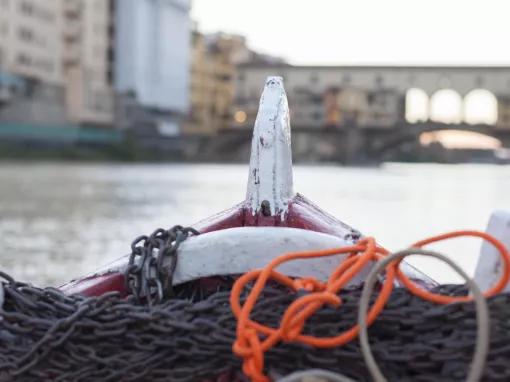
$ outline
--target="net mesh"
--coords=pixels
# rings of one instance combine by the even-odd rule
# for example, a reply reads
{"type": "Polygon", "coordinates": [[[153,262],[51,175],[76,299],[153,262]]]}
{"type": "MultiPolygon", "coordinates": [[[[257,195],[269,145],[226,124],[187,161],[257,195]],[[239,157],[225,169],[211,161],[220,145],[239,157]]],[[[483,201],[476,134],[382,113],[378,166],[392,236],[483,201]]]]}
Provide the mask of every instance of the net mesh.
{"type": "MultiPolygon", "coordinates": [[[[236,321],[232,314],[228,298],[234,278],[218,278],[211,280],[191,282],[176,288],[173,297],[151,307],[138,303],[132,298],[121,298],[116,292],[90,298],[79,295],[68,296],[53,288],[39,288],[16,281],[2,273],[3,302],[0,307],[0,381],[207,381],[242,381],[241,361],[230,351],[236,335],[236,321]]],[[[473,302],[439,306],[416,297],[403,288],[396,288],[382,314],[368,331],[374,354],[385,376],[392,381],[460,381],[465,379],[476,340],[476,316],[473,302]]],[[[298,344],[281,343],[266,354],[266,369],[275,379],[298,370],[321,369],[337,372],[359,381],[369,381],[370,377],[363,360],[357,340],[341,347],[329,349],[318,349],[298,344]]],[[[510,381],[510,294],[501,294],[488,300],[491,319],[491,347],[484,378],[488,381],[510,381]]],[[[351,327],[356,322],[361,288],[351,288],[340,293],[343,302],[341,310],[325,307],[312,317],[303,332],[316,336],[332,336],[351,327]]],[[[286,308],[297,296],[272,284],[265,288],[252,316],[256,321],[277,327],[286,308]]],[[[441,293],[455,295],[467,293],[462,286],[445,285],[438,288],[441,293]]]]}

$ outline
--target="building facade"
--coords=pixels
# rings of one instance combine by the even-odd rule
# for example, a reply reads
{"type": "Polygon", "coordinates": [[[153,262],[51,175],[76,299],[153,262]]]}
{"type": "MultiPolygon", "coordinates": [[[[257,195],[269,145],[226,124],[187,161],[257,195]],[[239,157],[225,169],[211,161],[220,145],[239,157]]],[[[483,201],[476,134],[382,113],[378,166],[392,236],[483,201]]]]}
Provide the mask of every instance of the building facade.
{"type": "Polygon", "coordinates": [[[110,30],[111,20],[110,0],[0,0],[0,96],[2,104],[0,111],[0,119],[12,122],[41,123],[51,125],[80,124],[105,125],[110,127],[113,122],[113,92],[108,80],[109,63],[108,54],[111,44],[110,30]]]}
{"type": "Polygon", "coordinates": [[[113,42],[111,32],[113,22],[114,2],[109,0],[63,0],[63,7],[64,21],[63,30],[64,42],[63,51],[64,73],[66,81],[66,101],[70,121],[76,123],[103,124],[112,124],[114,116],[114,95],[111,80],[111,70],[110,54],[113,42]]]}
{"type": "Polygon", "coordinates": [[[0,68],[10,73],[43,81],[56,85],[61,85],[64,81],[63,63],[62,59],[63,41],[60,37],[63,30],[63,19],[61,15],[60,0],[37,1],[19,0],[0,0],[0,68]]]}
{"type": "Polygon", "coordinates": [[[190,98],[191,106],[184,130],[186,134],[203,134],[208,135],[217,133],[219,129],[228,125],[231,119],[231,113],[234,96],[234,82],[236,71],[236,66],[239,60],[245,60],[247,49],[245,39],[241,36],[218,33],[211,35],[206,35],[194,30],[192,53],[190,98]]]}
{"type": "Polygon", "coordinates": [[[121,0],[116,2],[115,75],[115,88],[121,95],[121,114],[124,118],[124,125],[135,124],[142,126],[151,126],[164,135],[175,135],[179,133],[183,119],[189,110],[189,90],[191,42],[190,0],[121,0]]]}
{"type": "Polygon", "coordinates": [[[299,128],[356,126],[367,128],[378,128],[391,127],[400,122],[415,122],[431,120],[449,123],[482,123],[493,124],[500,128],[510,128],[508,117],[508,100],[510,96],[510,67],[401,67],[379,66],[340,66],[336,67],[246,64],[238,68],[235,83],[236,89],[232,114],[241,113],[247,116],[244,120],[231,119],[231,127],[246,127],[253,126],[259,104],[259,96],[267,76],[274,75],[283,76],[291,110],[292,126],[299,128]],[[477,111],[470,112],[470,108],[486,102],[487,117],[477,116],[477,111]],[[451,110],[442,110],[440,104],[445,96],[453,96],[451,110]],[[410,116],[410,103],[419,109],[418,115],[410,116]],[[417,93],[418,97],[409,97],[417,93]]]}
{"type": "Polygon", "coordinates": [[[191,69],[191,79],[190,96],[191,108],[186,122],[184,131],[188,134],[214,135],[220,130],[230,125],[232,118],[243,122],[247,117],[242,113],[232,113],[232,105],[234,101],[238,66],[250,63],[256,63],[263,65],[283,64],[285,62],[280,58],[258,53],[250,49],[244,36],[219,32],[205,35],[196,30],[193,33],[191,69]]]}

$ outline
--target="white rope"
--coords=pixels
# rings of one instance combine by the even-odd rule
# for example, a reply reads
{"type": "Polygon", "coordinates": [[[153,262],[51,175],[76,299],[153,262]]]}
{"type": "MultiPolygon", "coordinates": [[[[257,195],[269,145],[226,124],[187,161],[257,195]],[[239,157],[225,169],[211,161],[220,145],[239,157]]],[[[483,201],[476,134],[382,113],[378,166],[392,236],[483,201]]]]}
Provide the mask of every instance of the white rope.
{"type": "Polygon", "coordinates": [[[277,381],[280,382],[315,382],[323,381],[332,382],[355,382],[355,381],[340,374],[325,370],[319,369],[310,369],[308,370],[295,372],[282,378],[277,381]]]}
{"type": "Polygon", "coordinates": [[[479,288],[476,284],[457,264],[447,257],[439,253],[419,248],[411,248],[393,254],[376,263],[365,282],[359,304],[358,318],[358,322],[360,330],[359,336],[362,353],[367,367],[375,382],[387,382],[376,362],[373,356],[368,339],[367,325],[366,318],[368,310],[369,301],[379,274],[392,262],[399,260],[411,255],[421,255],[438,258],[449,265],[452,268],[465,280],[474,297],[476,310],[477,326],[477,330],[476,345],[474,355],[466,382],[476,382],[481,379],[485,363],[489,348],[489,313],[486,300],[479,288]]]}

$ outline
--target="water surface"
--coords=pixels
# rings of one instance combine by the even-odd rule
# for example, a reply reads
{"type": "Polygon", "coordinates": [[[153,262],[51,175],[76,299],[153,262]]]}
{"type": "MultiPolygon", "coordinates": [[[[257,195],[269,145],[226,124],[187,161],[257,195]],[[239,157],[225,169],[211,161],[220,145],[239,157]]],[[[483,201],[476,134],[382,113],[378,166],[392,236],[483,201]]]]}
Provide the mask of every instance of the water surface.
{"type": "MultiPolygon", "coordinates": [[[[129,243],[138,235],[151,232],[158,227],[169,227],[175,224],[187,225],[228,207],[244,198],[247,176],[247,165],[110,164],[24,163],[0,162],[0,269],[22,280],[30,280],[39,285],[56,285],[66,280],[89,272],[129,251],[129,243]]],[[[480,165],[387,164],[379,168],[350,168],[334,166],[295,166],[295,189],[331,213],[369,235],[373,235],[386,247],[393,250],[402,249],[420,238],[454,229],[484,229],[491,212],[497,208],[510,210],[510,166],[480,165]]],[[[468,239],[439,246],[472,273],[476,264],[480,242],[468,239]]],[[[441,282],[459,281],[447,267],[428,259],[415,259],[411,262],[441,282]]]]}

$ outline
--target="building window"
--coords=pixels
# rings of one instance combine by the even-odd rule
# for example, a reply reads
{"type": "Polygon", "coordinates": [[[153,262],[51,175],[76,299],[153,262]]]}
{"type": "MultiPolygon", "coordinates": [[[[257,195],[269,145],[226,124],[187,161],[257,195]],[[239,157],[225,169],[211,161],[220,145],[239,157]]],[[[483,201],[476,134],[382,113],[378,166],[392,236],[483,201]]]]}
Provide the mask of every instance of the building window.
{"type": "Polygon", "coordinates": [[[114,48],[110,46],[107,51],[107,57],[109,62],[113,62],[115,59],[115,52],[114,48]]]}
{"type": "Polygon", "coordinates": [[[112,68],[109,68],[107,72],[107,81],[109,85],[112,85],[114,81],[114,73],[112,68]]]}
{"type": "Polygon", "coordinates": [[[27,55],[23,53],[19,53],[17,57],[17,63],[24,66],[30,66],[31,64],[31,58],[27,55]]]}
{"type": "Polygon", "coordinates": [[[36,8],[33,3],[25,0],[24,0],[20,2],[20,6],[19,8],[21,12],[28,16],[30,15],[34,15],[48,22],[50,22],[54,21],[54,14],[50,10],[42,8],[36,8]]]}
{"type": "Polygon", "coordinates": [[[32,41],[34,38],[34,34],[32,30],[25,27],[20,27],[18,30],[18,34],[19,38],[25,41],[32,41]]]}
{"type": "Polygon", "coordinates": [[[313,73],[310,78],[310,82],[313,84],[317,84],[319,79],[318,80],[318,76],[317,73],[313,73]]]}
{"type": "Polygon", "coordinates": [[[22,1],[20,4],[20,8],[21,12],[27,14],[25,15],[30,15],[33,13],[34,9],[33,4],[29,2],[25,1],[22,1]]]}
{"type": "Polygon", "coordinates": [[[498,101],[495,95],[490,91],[483,89],[474,89],[467,94],[464,98],[463,105],[464,122],[471,124],[484,124],[493,125],[497,122],[498,116],[498,101]]]}

